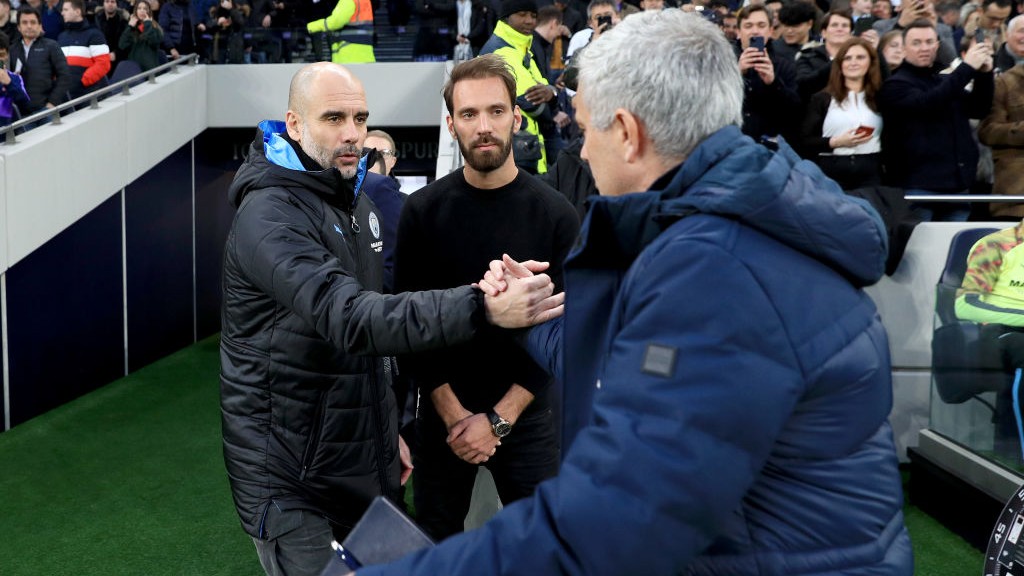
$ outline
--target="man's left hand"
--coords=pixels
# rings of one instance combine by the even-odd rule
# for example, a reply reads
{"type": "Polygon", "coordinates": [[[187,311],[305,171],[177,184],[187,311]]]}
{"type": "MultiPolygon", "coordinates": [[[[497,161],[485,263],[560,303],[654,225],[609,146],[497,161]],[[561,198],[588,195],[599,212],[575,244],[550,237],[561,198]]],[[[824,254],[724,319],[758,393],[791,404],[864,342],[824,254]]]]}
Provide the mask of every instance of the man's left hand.
{"type": "Polygon", "coordinates": [[[530,260],[519,263],[506,254],[502,254],[504,259],[491,261],[489,267],[482,280],[474,285],[490,296],[496,296],[508,289],[508,283],[505,278],[506,273],[515,278],[528,278],[549,268],[549,263],[530,260]]]}
{"type": "Polygon", "coordinates": [[[774,82],[775,78],[774,66],[770,59],[766,53],[762,53],[762,57],[754,63],[753,67],[765,85],[770,85],[774,82]]]}
{"type": "Polygon", "coordinates": [[[511,278],[506,275],[507,289],[499,294],[490,296],[485,289],[485,311],[488,322],[503,328],[522,328],[542,323],[562,315],[564,308],[564,293],[553,294],[554,286],[549,276],[542,274],[527,278],[511,278]]]}
{"type": "Polygon", "coordinates": [[[496,448],[500,445],[500,439],[493,434],[492,427],[485,413],[479,413],[465,419],[456,424],[451,430],[446,440],[454,453],[460,458],[472,464],[478,464],[486,462],[496,452],[496,448]]]}
{"type": "Polygon", "coordinates": [[[399,452],[401,467],[400,484],[404,486],[409,478],[413,470],[413,466],[410,451],[403,437],[399,434],[399,452]]]}
{"type": "Polygon", "coordinates": [[[531,104],[538,104],[547,102],[554,98],[554,92],[549,85],[543,84],[537,84],[526,90],[524,96],[531,104]]]}

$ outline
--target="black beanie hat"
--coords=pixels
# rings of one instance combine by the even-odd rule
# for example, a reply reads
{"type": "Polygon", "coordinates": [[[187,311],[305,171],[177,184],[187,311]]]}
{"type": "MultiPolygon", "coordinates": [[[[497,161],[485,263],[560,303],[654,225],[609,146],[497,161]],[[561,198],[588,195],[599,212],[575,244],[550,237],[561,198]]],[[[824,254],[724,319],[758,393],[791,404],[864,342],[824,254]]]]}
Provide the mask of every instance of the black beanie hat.
{"type": "Polygon", "coordinates": [[[537,13],[538,9],[536,0],[503,0],[501,4],[501,13],[499,16],[500,19],[504,19],[513,14],[524,11],[537,13]]]}

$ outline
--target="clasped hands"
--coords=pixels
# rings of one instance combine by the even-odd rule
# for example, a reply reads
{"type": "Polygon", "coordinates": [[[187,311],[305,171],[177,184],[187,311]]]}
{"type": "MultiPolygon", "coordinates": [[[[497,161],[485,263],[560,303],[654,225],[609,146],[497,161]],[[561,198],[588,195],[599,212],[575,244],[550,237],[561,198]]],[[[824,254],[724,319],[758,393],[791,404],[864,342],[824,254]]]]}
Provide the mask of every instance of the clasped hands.
{"type": "Polygon", "coordinates": [[[501,445],[500,439],[493,434],[492,427],[486,413],[472,414],[467,411],[465,416],[450,427],[446,441],[456,456],[471,464],[481,464],[487,462],[489,458],[496,453],[497,447],[501,445]]]}
{"type": "Polygon", "coordinates": [[[523,328],[542,323],[560,316],[564,310],[564,292],[554,294],[554,286],[549,276],[541,273],[549,267],[548,263],[529,260],[522,263],[517,262],[505,254],[501,261],[491,261],[490,268],[480,282],[472,285],[485,293],[485,308],[488,322],[504,328],[523,328]]]}

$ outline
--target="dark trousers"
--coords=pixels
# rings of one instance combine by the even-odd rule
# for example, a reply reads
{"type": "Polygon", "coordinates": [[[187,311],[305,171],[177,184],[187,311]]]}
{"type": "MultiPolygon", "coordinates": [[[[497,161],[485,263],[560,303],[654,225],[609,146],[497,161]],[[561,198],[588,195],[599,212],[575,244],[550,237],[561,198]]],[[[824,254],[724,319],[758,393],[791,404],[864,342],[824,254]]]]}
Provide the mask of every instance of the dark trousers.
{"type": "Polygon", "coordinates": [[[851,190],[859,188],[877,186],[881,184],[881,167],[880,154],[856,154],[854,155],[833,155],[819,156],[817,163],[824,173],[839,184],[843,190],[851,190]]]}
{"type": "MultiPolygon", "coordinates": [[[[477,473],[477,465],[468,463],[456,456],[446,442],[447,431],[443,423],[432,409],[425,409],[417,421],[418,447],[414,452],[414,499],[417,522],[437,541],[463,531],[465,518],[469,510],[472,491],[477,473]]],[[[540,482],[555,475],[558,469],[559,455],[555,422],[552,411],[547,409],[533,413],[529,411],[518,421],[510,434],[502,439],[495,455],[483,464],[493,475],[499,497],[504,505],[530,495],[540,482]]]]}
{"type": "Polygon", "coordinates": [[[264,519],[263,529],[268,539],[253,538],[261,565],[268,576],[319,576],[335,555],[330,543],[336,539],[340,542],[345,535],[335,532],[326,518],[311,511],[295,509],[282,510],[272,501],[264,519]]]}

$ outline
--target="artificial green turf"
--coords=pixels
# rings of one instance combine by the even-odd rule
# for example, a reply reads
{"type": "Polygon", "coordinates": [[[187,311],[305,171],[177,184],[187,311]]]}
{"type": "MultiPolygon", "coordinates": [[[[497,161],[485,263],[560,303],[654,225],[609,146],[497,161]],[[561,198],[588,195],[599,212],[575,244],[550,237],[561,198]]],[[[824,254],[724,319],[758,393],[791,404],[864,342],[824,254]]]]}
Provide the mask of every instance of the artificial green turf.
{"type": "Polygon", "coordinates": [[[233,508],[221,454],[217,369],[217,337],[213,337],[81,398],[0,435],[0,574],[7,576],[34,575],[253,575],[261,572],[251,540],[243,532],[233,508]]]}
{"type": "Polygon", "coordinates": [[[934,519],[913,506],[906,506],[904,510],[906,523],[911,535],[915,559],[915,574],[923,576],[981,576],[984,572],[984,554],[973,547],[965,541],[947,530],[934,519]]]}
{"type": "MultiPolygon", "coordinates": [[[[242,531],[233,507],[222,459],[218,394],[218,339],[211,337],[118,381],[0,435],[0,576],[235,575],[257,576],[262,573],[250,538],[242,531]]],[[[916,574],[930,576],[967,576],[982,573],[983,554],[910,505],[905,510],[916,558],[916,574]]]]}

